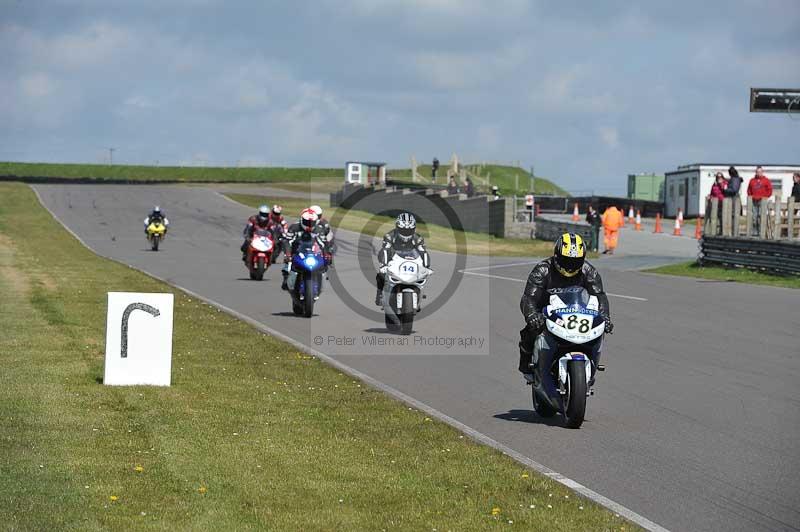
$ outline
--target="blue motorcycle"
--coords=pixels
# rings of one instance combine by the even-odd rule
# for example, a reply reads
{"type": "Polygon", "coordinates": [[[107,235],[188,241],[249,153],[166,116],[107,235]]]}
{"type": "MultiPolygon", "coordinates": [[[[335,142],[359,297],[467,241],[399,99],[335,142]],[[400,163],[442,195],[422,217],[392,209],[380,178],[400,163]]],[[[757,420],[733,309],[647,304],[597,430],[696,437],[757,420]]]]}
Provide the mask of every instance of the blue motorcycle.
{"type": "Polygon", "coordinates": [[[309,238],[301,241],[297,250],[293,255],[287,283],[292,301],[292,307],[294,314],[308,318],[312,317],[314,305],[322,290],[323,274],[327,266],[321,247],[316,240],[309,238]]]}

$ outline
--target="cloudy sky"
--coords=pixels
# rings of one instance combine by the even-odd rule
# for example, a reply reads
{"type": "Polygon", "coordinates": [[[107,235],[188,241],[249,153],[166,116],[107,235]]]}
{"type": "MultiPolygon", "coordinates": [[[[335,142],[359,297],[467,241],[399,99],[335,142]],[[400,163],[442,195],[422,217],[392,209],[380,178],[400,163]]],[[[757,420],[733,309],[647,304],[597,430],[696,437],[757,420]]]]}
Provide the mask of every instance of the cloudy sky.
{"type": "Polygon", "coordinates": [[[426,162],[435,155],[444,161],[455,151],[466,161],[519,162],[575,191],[623,192],[627,172],[662,171],[691,162],[800,163],[800,116],[748,113],[749,87],[800,87],[800,0],[760,0],[645,2],[557,2],[513,0],[335,0],[252,2],[138,0],[134,2],[0,0],[0,160],[105,162],[112,146],[116,163],[321,165],[338,167],[347,159],[381,159],[407,168],[411,154],[426,162]]]}

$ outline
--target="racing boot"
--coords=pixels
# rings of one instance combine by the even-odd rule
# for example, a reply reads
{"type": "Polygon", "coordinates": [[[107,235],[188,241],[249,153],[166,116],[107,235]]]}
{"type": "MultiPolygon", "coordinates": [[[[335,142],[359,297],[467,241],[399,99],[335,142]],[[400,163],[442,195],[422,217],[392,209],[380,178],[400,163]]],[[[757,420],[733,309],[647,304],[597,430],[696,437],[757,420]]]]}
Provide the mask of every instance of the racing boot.
{"type": "Polygon", "coordinates": [[[287,291],[289,290],[287,282],[289,274],[289,264],[287,261],[282,268],[281,271],[282,276],[282,280],[281,289],[287,291]]]}
{"type": "Polygon", "coordinates": [[[376,306],[382,307],[383,305],[383,296],[382,291],[381,289],[377,289],[376,293],[375,302],[376,306]]]}
{"type": "Polygon", "coordinates": [[[533,359],[534,355],[534,350],[529,347],[532,343],[529,337],[530,333],[527,327],[520,331],[519,354],[519,363],[518,370],[522,373],[527,385],[531,384],[535,386],[538,384],[536,363],[533,359]]]}

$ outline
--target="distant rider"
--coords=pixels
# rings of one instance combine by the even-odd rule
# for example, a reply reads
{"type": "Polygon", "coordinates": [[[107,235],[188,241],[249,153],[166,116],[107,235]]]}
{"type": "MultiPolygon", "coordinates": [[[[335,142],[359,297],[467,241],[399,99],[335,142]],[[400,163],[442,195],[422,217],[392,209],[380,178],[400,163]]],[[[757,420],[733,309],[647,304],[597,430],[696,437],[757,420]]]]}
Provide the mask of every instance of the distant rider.
{"type": "Polygon", "coordinates": [[[156,223],[160,222],[164,225],[165,229],[164,234],[166,234],[168,228],[169,222],[165,215],[161,210],[159,206],[155,206],[152,211],[144,220],[144,230],[146,235],[148,226],[152,223],[156,223]]]}
{"type": "Polygon", "coordinates": [[[284,243],[284,235],[288,227],[288,223],[282,214],[282,205],[274,204],[270,212],[268,222],[273,234],[273,238],[277,248],[273,254],[272,262],[275,263],[284,243]]]}
{"type": "MultiPolygon", "coordinates": [[[[549,342],[543,332],[545,325],[545,317],[541,310],[549,303],[550,290],[576,286],[584,287],[589,294],[598,297],[599,311],[605,322],[605,333],[612,333],[613,329],[608,299],[603,287],[601,276],[591,264],[585,261],[586,250],[581,236],[573,233],[564,233],[555,243],[554,256],[537,264],[530,273],[519,304],[527,326],[520,331],[520,350],[519,369],[528,383],[540,382],[542,369],[551,363],[558,347],[553,343],[549,342]],[[530,368],[532,361],[536,372],[536,378],[530,368]]],[[[598,363],[602,344],[602,339],[595,344],[598,363]]]]}
{"type": "Polygon", "coordinates": [[[323,254],[326,266],[330,263],[331,256],[325,249],[325,241],[318,226],[318,217],[316,213],[310,209],[306,209],[302,211],[299,221],[289,226],[284,236],[285,244],[284,248],[285,252],[284,265],[282,272],[283,279],[281,289],[288,290],[288,286],[287,281],[291,265],[292,256],[297,252],[301,243],[316,240],[317,245],[323,250],[323,254]]]}
{"type": "Polygon", "coordinates": [[[270,209],[265,205],[261,205],[256,215],[251,216],[248,220],[243,230],[244,241],[241,247],[242,257],[243,262],[247,260],[247,250],[250,242],[256,229],[270,229],[270,209]]]}
{"type": "Polygon", "coordinates": [[[430,256],[425,247],[424,238],[416,232],[416,221],[412,213],[404,212],[396,217],[395,229],[384,235],[381,248],[378,253],[379,270],[376,276],[377,290],[375,302],[377,306],[383,306],[383,290],[387,265],[397,251],[407,251],[416,250],[422,259],[424,268],[430,268],[430,256]]]}

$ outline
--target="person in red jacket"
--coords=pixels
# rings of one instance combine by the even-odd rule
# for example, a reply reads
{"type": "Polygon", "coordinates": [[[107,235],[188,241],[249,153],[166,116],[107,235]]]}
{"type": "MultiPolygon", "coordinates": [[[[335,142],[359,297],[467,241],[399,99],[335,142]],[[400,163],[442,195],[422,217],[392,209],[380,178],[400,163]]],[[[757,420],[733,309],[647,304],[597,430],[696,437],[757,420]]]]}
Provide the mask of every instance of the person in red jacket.
{"type": "MultiPolygon", "coordinates": [[[[714,199],[723,200],[725,196],[724,197],[724,192],[726,185],[724,177],[721,172],[717,172],[715,179],[715,183],[712,185],[709,197],[710,199],[714,199]]],[[[720,207],[721,209],[721,202],[720,207]]]]}
{"type": "Polygon", "coordinates": [[[756,236],[760,235],[761,210],[766,207],[766,200],[772,196],[773,192],[773,188],[771,182],[764,174],[762,166],[756,167],[756,173],[749,183],[747,191],[748,197],[752,198],[753,210],[752,215],[756,236]]]}

